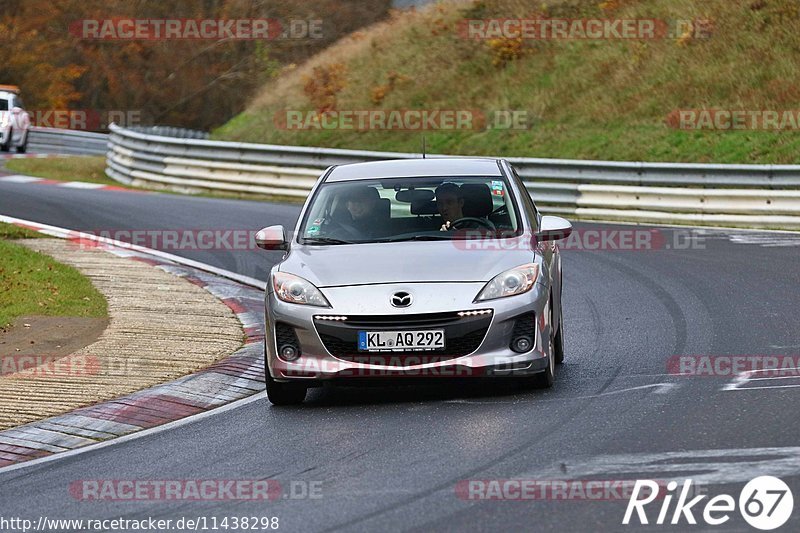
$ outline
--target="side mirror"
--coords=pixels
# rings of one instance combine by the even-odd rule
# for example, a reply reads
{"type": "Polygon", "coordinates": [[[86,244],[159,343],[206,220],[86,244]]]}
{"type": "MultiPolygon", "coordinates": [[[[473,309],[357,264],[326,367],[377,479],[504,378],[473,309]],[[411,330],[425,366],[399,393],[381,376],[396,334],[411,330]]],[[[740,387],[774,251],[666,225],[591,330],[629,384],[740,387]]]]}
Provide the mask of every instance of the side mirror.
{"type": "Polygon", "coordinates": [[[538,241],[543,242],[563,239],[572,234],[572,226],[570,222],[563,218],[555,216],[543,216],[541,220],[541,224],[536,236],[538,241]]]}
{"type": "Polygon", "coordinates": [[[288,242],[286,238],[284,227],[281,225],[274,225],[260,230],[256,233],[255,240],[258,247],[265,250],[288,250],[288,242]]]}

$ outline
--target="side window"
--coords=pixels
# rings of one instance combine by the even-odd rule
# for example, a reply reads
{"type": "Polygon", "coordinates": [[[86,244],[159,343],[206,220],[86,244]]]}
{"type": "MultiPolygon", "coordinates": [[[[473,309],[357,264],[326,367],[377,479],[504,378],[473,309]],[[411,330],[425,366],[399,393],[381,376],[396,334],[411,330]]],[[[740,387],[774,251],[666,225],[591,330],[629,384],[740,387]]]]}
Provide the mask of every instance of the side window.
{"type": "Polygon", "coordinates": [[[21,108],[21,109],[25,109],[24,105],[21,99],[22,98],[16,97],[14,106],[21,108]]]}
{"type": "Polygon", "coordinates": [[[513,176],[519,189],[522,191],[522,204],[525,211],[534,226],[534,230],[538,229],[539,218],[539,214],[537,209],[524,182],[520,177],[515,169],[511,167],[513,176]]]}

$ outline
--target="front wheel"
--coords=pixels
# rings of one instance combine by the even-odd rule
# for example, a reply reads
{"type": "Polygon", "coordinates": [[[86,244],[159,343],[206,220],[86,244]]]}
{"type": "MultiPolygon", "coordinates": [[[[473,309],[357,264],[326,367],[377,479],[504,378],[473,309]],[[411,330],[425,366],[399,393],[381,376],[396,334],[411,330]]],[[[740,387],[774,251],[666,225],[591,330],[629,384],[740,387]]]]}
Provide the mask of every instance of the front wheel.
{"type": "Polygon", "coordinates": [[[534,388],[543,389],[551,388],[554,384],[555,379],[554,372],[555,363],[553,353],[553,348],[551,343],[550,353],[547,368],[542,372],[535,375],[531,378],[531,384],[534,388]]]}
{"type": "Polygon", "coordinates": [[[24,133],[24,138],[20,145],[16,147],[17,152],[20,153],[24,153],[27,151],[28,141],[28,132],[24,133]]]}
{"type": "Polygon", "coordinates": [[[9,129],[9,133],[8,138],[5,143],[1,144],[0,145],[0,151],[7,152],[10,150],[12,139],[13,134],[13,130],[9,129]]]}
{"type": "Polygon", "coordinates": [[[273,405],[277,406],[296,405],[302,403],[305,399],[307,391],[307,387],[303,385],[299,385],[294,383],[283,383],[275,381],[269,374],[268,368],[265,368],[266,384],[266,390],[268,399],[273,405]]]}
{"type": "Polygon", "coordinates": [[[554,360],[556,364],[562,364],[564,360],[564,345],[563,334],[564,328],[563,323],[563,302],[560,308],[560,312],[559,327],[554,339],[554,360]]]}

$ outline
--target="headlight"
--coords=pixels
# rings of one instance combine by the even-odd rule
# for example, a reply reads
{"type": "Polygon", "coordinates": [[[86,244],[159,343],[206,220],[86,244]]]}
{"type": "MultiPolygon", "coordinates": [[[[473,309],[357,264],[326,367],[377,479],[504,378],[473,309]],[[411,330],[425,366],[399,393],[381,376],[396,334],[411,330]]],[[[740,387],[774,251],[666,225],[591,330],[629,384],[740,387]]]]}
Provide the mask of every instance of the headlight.
{"type": "Polygon", "coordinates": [[[273,285],[276,296],[284,302],[322,307],[331,307],[328,301],[314,285],[305,279],[295,275],[280,272],[276,272],[273,277],[273,285]]]}
{"type": "Polygon", "coordinates": [[[488,282],[478,295],[475,301],[483,301],[496,299],[526,293],[534,286],[539,274],[539,265],[534,263],[529,263],[508,270],[498,275],[488,282]]]}

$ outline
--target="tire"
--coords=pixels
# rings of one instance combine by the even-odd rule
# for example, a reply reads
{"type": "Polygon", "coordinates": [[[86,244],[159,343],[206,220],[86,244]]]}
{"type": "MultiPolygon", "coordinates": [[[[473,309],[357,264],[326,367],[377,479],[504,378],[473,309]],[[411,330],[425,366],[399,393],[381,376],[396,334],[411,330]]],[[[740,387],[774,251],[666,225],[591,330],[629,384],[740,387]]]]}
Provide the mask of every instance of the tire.
{"type": "Polygon", "coordinates": [[[20,145],[16,147],[16,151],[19,153],[26,153],[27,149],[28,141],[28,132],[26,132],[25,135],[24,140],[20,145]]]}
{"type": "Polygon", "coordinates": [[[546,389],[550,388],[554,385],[555,379],[554,373],[555,369],[554,344],[553,337],[551,334],[550,342],[549,359],[547,367],[544,371],[535,375],[531,378],[531,385],[537,389],[546,389]]]}
{"type": "Polygon", "coordinates": [[[556,364],[563,364],[564,358],[563,323],[563,302],[560,308],[560,312],[559,327],[554,339],[554,360],[556,364]]]}
{"type": "Polygon", "coordinates": [[[0,151],[4,152],[8,152],[10,151],[11,143],[13,135],[13,130],[9,129],[9,136],[7,140],[4,144],[0,145],[0,151]]]}
{"type": "Polygon", "coordinates": [[[269,374],[269,370],[265,369],[267,397],[272,404],[276,406],[284,406],[301,404],[305,399],[308,387],[292,383],[281,383],[274,380],[269,374]]]}
{"type": "Polygon", "coordinates": [[[551,327],[551,332],[549,337],[548,364],[544,371],[525,379],[525,384],[527,388],[542,389],[547,389],[552,387],[555,381],[555,346],[554,348],[555,342],[551,327]]]}
{"type": "Polygon", "coordinates": [[[276,406],[281,406],[296,405],[302,403],[305,399],[307,391],[307,386],[291,383],[285,383],[277,382],[271,377],[269,367],[267,363],[266,341],[265,339],[264,352],[265,357],[264,362],[266,392],[270,403],[276,406]]]}

